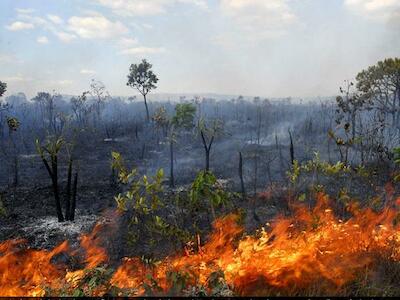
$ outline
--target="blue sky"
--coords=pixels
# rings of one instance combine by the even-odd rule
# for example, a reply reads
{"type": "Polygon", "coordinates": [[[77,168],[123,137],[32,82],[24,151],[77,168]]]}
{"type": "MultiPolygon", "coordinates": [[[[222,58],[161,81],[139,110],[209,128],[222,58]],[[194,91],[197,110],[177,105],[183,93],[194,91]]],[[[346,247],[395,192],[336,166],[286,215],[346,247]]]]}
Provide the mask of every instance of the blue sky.
{"type": "Polygon", "coordinates": [[[0,0],[0,80],[8,83],[8,93],[24,92],[30,97],[40,91],[55,91],[67,94],[78,94],[88,89],[91,78],[103,81],[112,95],[131,95],[135,92],[126,86],[126,77],[130,64],[138,62],[143,58],[149,59],[160,79],[157,93],[203,93],[238,94],[268,97],[300,97],[334,95],[344,80],[353,78],[360,69],[387,57],[400,56],[400,0],[23,0],[0,0]]]}

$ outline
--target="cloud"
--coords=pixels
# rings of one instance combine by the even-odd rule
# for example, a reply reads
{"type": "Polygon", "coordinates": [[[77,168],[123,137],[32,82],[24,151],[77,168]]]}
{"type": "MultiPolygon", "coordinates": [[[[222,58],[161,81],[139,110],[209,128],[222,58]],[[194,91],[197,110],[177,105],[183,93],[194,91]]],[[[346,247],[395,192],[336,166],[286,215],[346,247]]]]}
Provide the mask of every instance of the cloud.
{"type": "Polygon", "coordinates": [[[63,22],[62,18],[56,15],[48,14],[47,17],[50,21],[56,24],[62,24],[63,22]]]}
{"type": "Polygon", "coordinates": [[[14,9],[16,10],[18,14],[32,14],[34,11],[35,13],[35,9],[29,8],[18,8],[14,9]]]}
{"type": "Polygon", "coordinates": [[[38,16],[21,14],[16,17],[20,20],[14,23],[28,23],[35,27],[39,27],[52,33],[61,41],[65,43],[71,42],[79,37],[86,39],[102,39],[118,37],[129,32],[127,28],[120,21],[113,22],[108,19],[99,13],[95,12],[87,12],[87,15],[81,16],[73,16],[68,19],[68,24],[65,25],[63,20],[58,16],[49,14],[46,19],[38,16]]]}
{"type": "Polygon", "coordinates": [[[16,21],[11,24],[5,27],[9,30],[11,31],[15,31],[26,30],[33,29],[35,27],[34,24],[30,23],[27,23],[19,21],[16,21]]]}
{"type": "Polygon", "coordinates": [[[106,7],[112,9],[113,13],[123,16],[131,16],[156,15],[161,14],[166,12],[168,7],[179,3],[195,5],[196,6],[203,9],[207,8],[207,4],[205,0],[141,0],[96,0],[98,4],[106,7]]]}
{"type": "Polygon", "coordinates": [[[69,86],[73,84],[73,81],[71,80],[66,79],[64,80],[58,80],[52,81],[55,85],[64,86],[69,86]]]}
{"type": "Polygon", "coordinates": [[[124,49],[119,52],[119,54],[126,55],[147,55],[163,53],[166,51],[165,48],[161,47],[147,47],[139,46],[141,47],[136,47],[124,49]]]}
{"type": "MultiPolygon", "coordinates": [[[[65,31],[63,27],[58,24],[54,24],[54,22],[50,22],[46,19],[37,16],[24,14],[18,14],[17,18],[25,22],[30,22],[28,23],[34,24],[34,26],[41,28],[50,32],[56,36],[59,40],[65,43],[68,43],[77,38],[74,34],[66,32],[65,31]]],[[[52,16],[53,21],[57,19],[58,18],[54,18],[54,15],[49,15],[46,17],[52,16]]]]}
{"type": "Polygon", "coordinates": [[[96,71],[87,69],[83,69],[79,72],[82,74],[87,75],[92,75],[96,74],[96,71]]]}
{"type": "Polygon", "coordinates": [[[21,76],[23,75],[14,75],[16,76],[12,76],[3,78],[3,81],[6,82],[21,82],[32,81],[32,78],[21,76]]]}
{"type": "Polygon", "coordinates": [[[344,0],[344,6],[352,12],[376,21],[394,21],[400,17],[400,0],[344,0]]]}
{"type": "Polygon", "coordinates": [[[73,34],[62,31],[52,30],[53,34],[56,35],[59,40],[65,43],[68,43],[72,41],[77,38],[77,36],[73,34]]]}
{"type": "Polygon", "coordinates": [[[41,44],[48,44],[49,42],[48,38],[45,36],[41,36],[37,38],[37,42],[41,44]]]}
{"type": "Polygon", "coordinates": [[[78,36],[85,39],[104,39],[122,35],[127,33],[128,29],[119,21],[113,22],[103,16],[99,14],[94,15],[82,17],[75,16],[71,17],[68,21],[68,29],[73,32],[78,36]]]}
{"type": "Polygon", "coordinates": [[[138,41],[136,39],[132,38],[129,38],[123,37],[118,41],[118,45],[122,48],[129,48],[133,46],[138,44],[138,41]]]}
{"type": "Polygon", "coordinates": [[[205,10],[208,9],[208,6],[206,1],[202,0],[179,0],[176,2],[186,4],[190,4],[198,7],[205,10]]]}
{"type": "Polygon", "coordinates": [[[0,53],[0,63],[6,64],[10,63],[17,64],[15,63],[19,64],[23,63],[23,61],[15,56],[16,55],[10,54],[4,54],[0,53]]]}
{"type": "Polygon", "coordinates": [[[292,12],[287,0],[270,0],[266,1],[262,0],[220,0],[220,8],[224,16],[233,20],[235,25],[240,32],[245,32],[255,39],[276,37],[284,34],[289,26],[295,23],[297,19],[294,13],[292,12]]]}
{"type": "Polygon", "coordinates": [[[12,55],[0,54],[0,63],[9,63],[13,62],[14,58],[12,55]]]}

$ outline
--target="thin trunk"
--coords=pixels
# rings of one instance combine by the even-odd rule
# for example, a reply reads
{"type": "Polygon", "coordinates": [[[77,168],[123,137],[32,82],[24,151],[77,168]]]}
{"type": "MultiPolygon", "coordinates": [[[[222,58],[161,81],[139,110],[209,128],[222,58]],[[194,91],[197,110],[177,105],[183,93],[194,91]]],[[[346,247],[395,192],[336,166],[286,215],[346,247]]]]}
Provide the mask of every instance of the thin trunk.
{"type": "Polygon", "coordinates": [[[55,201],[56,208],[58,220],[59,222],[63,222],[64,220],[64,218],[62,212],[60,199],[58,185],[58,166],[57,157],[55,156],[51,158],[52,170],[52,177],[53,189],[55,201]]]}
{"type": "Polygon", "coordinates": [[[243,163],[242,154],[243,153],[239,152],[239,175],[241,187],[241,191],[243,199],[243,201],[246,197],[245,187],[244,183],[243,174],[243,163]]]}
{"type": "Polygon", "coordinates": [[[141,159],[144,159],[146,147],[146,143],[143,143],[142,148],[141,155],[141,159]]]}
{"type": "Polygon", "coordinates": [[[170,186],[173,187],[175,186],[174,177],[174,164],[173,147],[173,142],[171,139],[170,144],[170,186]]]}
{"type": "Polygon", "coordinates": [[[207,146],[207,144],[206,139],[203,131],[201,131],[201,136],[203,144],[205,151],[206,167],[205,169],[208,173],[210,164],[209,162],[210,160],[210,151],[214,140],[214,136],[212,136],[210,141],[207,146]]]}
{"type": "Polygon", "coordinates": [[[206,150],[206,169],[207,173],[209,170],[210,162],[209,164],[210,156],[210,151],[208,150],[206,150]]]}
{"type": "Polygon", "coordinates": [[[329,163],[333,162],[332,161],[331,158],[331,148],[330,146],[331,142],[331,138],[328,138],[327,144],[328,158],[329,163]]]}
{"type": "Polygon", "coordinates": [[[18,165],[18,156],[15,152],[14,159],[14,181],[13,183],[14,187],[17,187],[19,182],[19,178],[18,165]]]}
{"type": "Polygon", "coordinates": [[[253,191],[254,189],[254,195],[257,195],[257,188],[258,166],[258,155],[256,151],[255,155],[254,160],[255,158],[254,163],[255,163],[254,168],[254,186],[253,191]]]}
{"type": "Polygon", "coordinates": [[[211,212],[213,220],[214,222],[216,219],[216,215],[214,206],[210,198],[210,204],[211,212]]]}
{"type": "Polygon", "coordinates": [[[295,161],[294,154],[294,148],[292,135],[289,129],[290,145],[290,156],[291,164],[294,165],[294,159],[295,161]]]}
{"type": "Polygon", "coordinates": [[[351,117],[352,126],[351,124],[352,128],[352,139],[354,142],[355,137],[355,133],[356,121],[356,114],[354,110],[351,117]]]}
{"type": "Polygon", "coordinates": [[[143,94],[145,107],[146,111],[146,121],[149,122],[150,122],[150,117],[147,101],[146,94],[143,94]]]}
{"type": "Polygon", "coordinates": [[[14,140],[10,132],[10,138],[12,142],[13,152],[13,164],[14,170],[13,187],[15,188],[17,187],[19,182],[18,165],[18,152],[15,141],[14,140]]]}
{"type": "Polygon", "coordinates": [[[70,216],[71,200],[71,190],[72,172],[72,157],[69,161],[68,165],[67,182],[66,192],[65,209],[65,216],[66,220],[70,220],[70,216]]]}
{"type": "Polygon", "coordinates": [[[275,139],[276,149],[278,150],[280,165],[280,171],[282,174],[283,166],[283,157],[281,147],[279,144],[277,135],[275,133],[275,139]]]}
{"type": "Polygon", "coordinates": [[[74,176],[73,188],[72,199],[70,211],[70,220],[73,221],[74,221],[75,215],[76,202],[77,192],[78,174],[78,172],[76,172],[74,176]]]}
{"type": "Polygon", "coordinates": [[[138,134],[138,127],[139,126],[135,125],[135,137],[137,141],[139,139],[138,134]]]}

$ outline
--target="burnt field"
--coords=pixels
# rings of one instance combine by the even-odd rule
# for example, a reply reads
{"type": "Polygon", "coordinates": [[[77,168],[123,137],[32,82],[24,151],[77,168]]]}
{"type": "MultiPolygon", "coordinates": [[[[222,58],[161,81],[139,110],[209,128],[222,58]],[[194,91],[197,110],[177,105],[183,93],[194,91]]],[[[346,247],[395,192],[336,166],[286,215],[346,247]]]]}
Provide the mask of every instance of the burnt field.
{"type": "MultiPolygon", "coordinates": [[[[150,93],[158,79],[142,93],[144,100],[111,96],[102,82],[92,80],[89,90],[77,97],[43,92],[28,100],[22,93],[1,98],[0,125],[0,296],[135,296],[139,295],[228,296],[241,295],[318,296],[323,295],[394,296],[399,294],[400,247],[398,182],[399,176],[399,112],[398,59],[388,59],[360,73],[355,84],[346,81],[338,97],[313,99],[210,96],[187,96],[175,101],[151,99],[150,93]],[[384,84],[377,90],[382,72],[393,85],[384,84]]],[[[135,68],[147,66],[148,73],[152,66],[144,61],[135,68]]],[[[131,72],[140,72],[131,66],[131,72]]],[[[127,77],[134,82],[136,77],[127,77]]]]}

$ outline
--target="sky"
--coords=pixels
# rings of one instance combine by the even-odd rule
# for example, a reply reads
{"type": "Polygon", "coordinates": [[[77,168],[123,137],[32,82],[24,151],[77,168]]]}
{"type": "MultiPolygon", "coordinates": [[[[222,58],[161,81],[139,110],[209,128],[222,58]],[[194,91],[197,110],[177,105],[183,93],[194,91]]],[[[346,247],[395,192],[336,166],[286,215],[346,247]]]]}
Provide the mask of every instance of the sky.
{"type": "Polygon", "coordinates": [[[358,72],[384,58],[400,56],[400,0],[0,0],[0,80],[8,83],[8,94],[23,92],[29,97],[33,97],[38,91],[54,91],[64,94],[80,94],[89,88],[91,79],[103,81],[111,95],[128,96],[136,94],[126,83],[130,64],[139,62],[144,58],[150,61],[159,79],[157,93],[211,93],[268,97],[307,97],[336,95],[344,80],[354,78],[358,72]]]}

